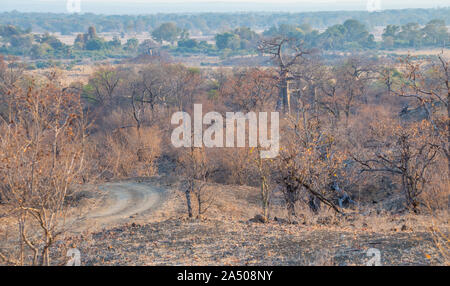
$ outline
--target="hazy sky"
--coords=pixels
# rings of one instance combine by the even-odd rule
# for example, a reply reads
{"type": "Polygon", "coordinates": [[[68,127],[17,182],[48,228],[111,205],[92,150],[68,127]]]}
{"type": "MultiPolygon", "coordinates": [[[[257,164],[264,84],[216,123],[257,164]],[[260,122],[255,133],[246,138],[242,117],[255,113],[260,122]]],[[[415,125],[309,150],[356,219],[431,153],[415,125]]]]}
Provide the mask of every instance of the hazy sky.
{"type": "Polygon", "coordinates": [[[130,0],[0,0],[0,11],[8,11],[17,10],[27,12],[68,12],[67,7],[67,1],[81,1],[81,12],[90,12],[100,14],[146,14],[164,12],[226,12],[249,11],[284,11],[291,12],[314,11],[357,10],[366,10],[368,2],[378,2],[381,9],[424,8],[450,7],[450,0],[242,0],[130,0]]]}

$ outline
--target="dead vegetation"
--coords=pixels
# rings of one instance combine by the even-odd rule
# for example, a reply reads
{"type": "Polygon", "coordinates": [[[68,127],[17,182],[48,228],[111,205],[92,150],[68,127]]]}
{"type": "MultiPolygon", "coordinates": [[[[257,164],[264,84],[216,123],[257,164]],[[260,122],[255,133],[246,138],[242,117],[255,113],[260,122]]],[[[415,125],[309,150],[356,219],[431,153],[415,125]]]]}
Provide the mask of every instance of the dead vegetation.
{"type": "Polygon", "coordinates": [[[448,60],[443,54],[428,62],[406,57],[398,62],[354,56],[338,60],[322,59],[317,51],[304,51],[295,43],[280,38],[262,42],[261,50],[273,56],[275,67],[245,68],[212,71],[161,62],[98,67],[87,83],[72,83],[68,86],[62,85],[56,72],[48,73],[46,78],[24,76],[21,65],[0,59],[0,201],[1,220],[5,226],[17,225],[14,243],[0,243],[0,259],[5,264],[54,264],[51,259],[74,238],[57,239],[65,234],[64,221],[68,198],[80,183],[92,183],[137,177],[167,179],[171,188],[179,188],[170,194],[171,205],[157,222],[128,225],[86,235],[79,243],[86,255],[86,264],[309,264],[360,264],[365,247],[380,245],[387,255],[386,264],[448,264],[449,152],[449,102],[450,96],[448,60]],[[280,111],[280,155],[272,159],[261,159],[262,146],[251,148],[245,138],[246,147],[226,148],[189,147],[175,149],[171,143],[171,115],[178,110],[192,115],[194,103],[202,103],[204,111],[243,112],[280,111]],[[97,249],[108,249],[95,257],[97,249]],[[315,251],[305,251],[311,244],[315,251]]]}
{"type": "MultiPolygon", "coordinates": [[[[82,265],[365,265],[369,258],[366,253],[369,248],[380,248],[382,265],[441,265],[447,262],[435,245],[433,235],[429,231],[430,217],[426,215],[389,215],[384,211],[377,213],[376,209],[364,214],[365,210],[349,215],[344,219],[337,217],[333,211],[324,211],[316,215],[299,204],[296,223],[287,223],[286,212],[281,194],[274,195],[271,211],[272,219],[264,223],[252,219],[260,210],[259,188],[256,188],[211,184],[207,186],[217,197],[202,219],[190,219],[186,217],[185,196],[181,191],[174,191],[160,209],[155,212],[152,219],[132,219],[129,223],[101,231],[95,231],[82,236],[68,237],[65,241],[65,245],[76,245],[82,253],[82,265]]],[[[434,222],[441,228],[445,226],[445,213],[440,213],[440,219],[434,222]]]]}

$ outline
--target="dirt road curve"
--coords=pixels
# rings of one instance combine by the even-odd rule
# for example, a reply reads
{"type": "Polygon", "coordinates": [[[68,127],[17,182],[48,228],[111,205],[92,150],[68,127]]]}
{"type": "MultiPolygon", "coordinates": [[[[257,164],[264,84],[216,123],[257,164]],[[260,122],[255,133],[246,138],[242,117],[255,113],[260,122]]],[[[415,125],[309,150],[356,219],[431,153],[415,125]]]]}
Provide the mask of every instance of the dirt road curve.
{"type": "Polygon", "coordinates": [[[160,206],[165,197],[165,191],[148,183],[126,182],[120,182],[116,183],[108,183],[97,186],[103,197],[99,205],[90,210],[89,213],[82,216],[72,221],[73,225],[72,229],[76,232],[94,228],[110,226],[116,224],[127,222],[132,218],[144,218],[160,206]]]}

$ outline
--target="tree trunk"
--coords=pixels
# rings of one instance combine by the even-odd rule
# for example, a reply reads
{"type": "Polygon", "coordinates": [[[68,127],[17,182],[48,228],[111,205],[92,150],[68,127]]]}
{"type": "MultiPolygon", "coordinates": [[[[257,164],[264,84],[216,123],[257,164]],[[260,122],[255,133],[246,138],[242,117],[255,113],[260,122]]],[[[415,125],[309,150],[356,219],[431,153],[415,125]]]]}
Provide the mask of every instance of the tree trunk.
{"type": "Polygon", "coordinates": [[[309,195],[309,199],[308,204],[310,209],[313,213],[317,214],[320,209],[320,200],[318,200],[315,196],[311,195],[309,195]]]}
{"type": "Polygon", "coordinates": [[[191,219],[193,216],[192,210],[191,197],[191,193],[193,186],[193,182],[190,182],[188,187],[187,188],[185,192],[186,199],[187,205],[188,215],[191,219]]]}
{"type": "Polygon", "coordinates": [[[288,189],[287,192],[287,205],[289,220],[292,218],[296,216],[295,206],[296,200],[294,191],[288,189]]]}
{"type": "Polygon", "coordinates": [[[261,187],[262,204],[263,214],[265,221],[268,221],[269,217],[269,202],[270,200],[269,195],[269,191],[265,183],[265,178],[262,178],[261,187]]]}
{"type": "Polygon", "coordinates": [[[291,110],[290,103],[290,96],[288,84],[289,84],[287,79],[282,77],[280,85],[280,93],[279,98],[282,104],[282,109],[283,113],[288,114],[290,114],[290,108],[291,110]]]}
{"type": "Polygon", "coordinates": [[[202,205],[201,194],[201,190],[199,189],[197,193],[198,210],[198,218],[201,218],[202,212],[202,205]]]}

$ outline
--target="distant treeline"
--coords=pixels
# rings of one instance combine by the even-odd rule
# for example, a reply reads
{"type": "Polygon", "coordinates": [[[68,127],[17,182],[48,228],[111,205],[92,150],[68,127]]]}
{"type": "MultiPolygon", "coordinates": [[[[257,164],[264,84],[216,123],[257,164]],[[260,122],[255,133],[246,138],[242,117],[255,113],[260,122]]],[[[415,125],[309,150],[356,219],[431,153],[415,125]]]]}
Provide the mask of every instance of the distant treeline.
{"type": "Polygon", "coordinates": [[[315,48],[331,51],[349,51],[406,48],[421,48],[426,47],[443,48],[450,47],[450,36],[445,21],[438,19],[434,19],[423,25],[411,22],[404,25],[388,25],[384,28],[381,41],[375,41],[374,35],[368,31],[366,25],[354,19],[349,19],[343,23],[330,26],[322,32],[306,24],[297,25],[285,24],[270,27],[262,33],[258,33],[247,27],[241,27],[221,33],[215,34],[215,45],[204,41],[199,41],[190,37],[190,31],[179,27],[173,22],[164,23],[152,31],[152,39],[148,39],[141,43],[135,38],[131,38],[124,41],[124,32],[120,37],[116,36],[110,41],[98,36],[96,27],[90,26],[85,33],[78,34],[73,45],[67,45],[63,43],[55,36],[48,33],[42,34],[33,34],[30,29],[25,30],[11,25],[0,26],[0,54],[27,56],[33,59],[71,59],[75,60],[87,57],[100,59],[128,57],[148,53],[155,49],[165,49],[173,53],[205,54],[225,57],[234,55],[253,54],[258,52],[258,46],[262,39],[282,37],[296,43],[295,45],[310,49],[315,48]]]}
{"type": "Polygon", "coordinates": [[[375,26],[402,25],[412,22],[424,25],[434,19],[440,19],[450,24],[450,7],[435,9],[415,9],[387,10],[379,12],[355,11],[314,12],[294,13],[211,13],[177,14],[127,15],[119,15],[73,14],[34,13],[8,12],[0,13],[0,24],[17,26],[23,29],[30,29],[36,32],[59,32],[63,34],[68,34],[84,32],[91,26],[95,26],[98,32],[126,32],[135,33],[151,31],[166,22],[173,22],[182,29],[188,30],[193,34],[213,34],[227,31],[241,27],[249,27],[253,29],[265,29],[283,24],[291,24],[295,25],[308,24],[317,29],[327,28],[334,25],[342,23],[349,19],[357,20],[366,26],[369,30],[375,26]]]}
{"type": "MultiPolygon", "coordinates": [[[[141,43],[136,39],[129,39],[123,43],[118,37],[114,37],[112,40],[108,41],[103,38],[98,36],[95,27],[92,26],[88,28],[87,33],[79,33],[72,46],[65,44],[55,36],[48,33],[40,34],[33,34],[30,29],[25,30],[11,25],[4,26],[0,25],[0,54],[28,57],[33,60],[50,60],[69,59],[77,61],[87,58],[97,60],[101,60],[109,58],[122,58],[134,56],[138,54],[147,52],[149,48],[153,45],[154,41],[148,40],[141,43]]],[[[36,68],[45,68],[54,64],[50,62],[36,62],[36,68]]]]}

